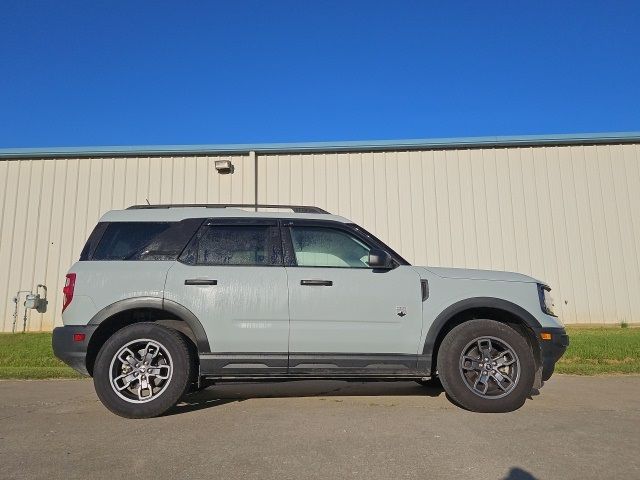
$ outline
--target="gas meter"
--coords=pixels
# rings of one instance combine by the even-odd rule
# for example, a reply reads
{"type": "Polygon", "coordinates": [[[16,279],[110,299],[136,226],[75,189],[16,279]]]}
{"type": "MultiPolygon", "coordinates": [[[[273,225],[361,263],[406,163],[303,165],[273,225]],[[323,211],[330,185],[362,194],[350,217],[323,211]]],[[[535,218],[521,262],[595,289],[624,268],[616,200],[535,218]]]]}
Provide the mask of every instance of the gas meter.
{"type": "Polygon", "coordinates": [[[25,300],[24,305],[26,309],[34,309],[38,311],[38,313],[45,313],[46,311],[48,302],[45,298],[41,298],[40,294],[36,294],[30,293],[32,294],[27,294],[25,300]]]}

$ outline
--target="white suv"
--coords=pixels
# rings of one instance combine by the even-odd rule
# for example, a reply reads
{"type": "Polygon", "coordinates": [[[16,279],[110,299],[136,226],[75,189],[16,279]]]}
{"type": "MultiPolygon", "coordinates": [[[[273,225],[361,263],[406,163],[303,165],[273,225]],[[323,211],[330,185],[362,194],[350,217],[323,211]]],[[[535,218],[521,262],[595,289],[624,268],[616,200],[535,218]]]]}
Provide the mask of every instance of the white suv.
{"type": "Polygon", "coordinates": [[[94,229],[78,261],[70,269],[63,292],[63,327],[54,329],[53,348],[56,355],[77,370],[93,377],[97,394],[108,409],[121,416],[139,418],[160,415],[176,404],[184,394],[214,382],[264,380],[336,379],[349,380],[415,380],[423,383],[438,375],[451,400],[472,411],[503,412],[520,408],[530,393],[552,375],[554,365],[568,346],[568,336],[553,311],[547,285],[527,276],[505,272],[413,266],[376,237],[346,219],[314,207],[239,205],[145,205],[106,213],[94,229]]]}

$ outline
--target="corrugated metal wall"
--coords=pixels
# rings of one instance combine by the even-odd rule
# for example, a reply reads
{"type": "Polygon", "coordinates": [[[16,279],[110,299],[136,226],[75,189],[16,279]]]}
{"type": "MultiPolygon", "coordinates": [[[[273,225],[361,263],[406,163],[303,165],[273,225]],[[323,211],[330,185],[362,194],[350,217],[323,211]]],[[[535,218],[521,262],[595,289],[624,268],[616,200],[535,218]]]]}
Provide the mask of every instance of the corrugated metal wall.
{"type": "MultiPolygon", "coordinates": [[[[297,203],[317,205],[350,218],[370,230],[415,264],[513,270],[547,280],[551,284],[563,320],[567,323],[640,323],[640,144],[617,145],[532,147],[411,151],[274,155],[259,155],[257,178],[260,203],[297,203]]],[[[255,191],[254,156],[230,156],[0,160],[0,307],[4,331],[11,331],[14,292],[44,282],[50,289],[49,312],[30,315],[29,330],[47,330],[60,320],[60,293],[65,272],[79,255],[85,240],[102,213],[137,203],[187,203],[253,203],[255,191]],[[218,175],[214,168],[215,159],[231,159],[236,167],[233,175],[218,175]]]]}
{"type": "Polygon", "coordinates": [[[567,323],[640,323],[640,145],[602,145],[598,146],[574,146],[359,153],[285,155],[261,156],[258,163],[259,198],[261,202],[314,204],[350,218],[381,238],[415,264],[519,271],[550,282],[563,321],[567,323]]]}
{"type": "MultiPolygon", "coordinates": [[[[121,209],[133,204],[156,203],[238,203],[254,201],[254,159],[247,156],[229,157],[74,158],[59,159],[0,160],[0,312],[3,331],[12,331],[14,303],[12,299],[18,289],[32,289],[39,283],[45,283],[49,290],[49,306],[46,314],[30,313],[28,330],[51,330],[56,322],[60,324],[61,292],[66,271],[79,256],[86,239],[102,214],[111,209],[121,209]],[[214,161],[221,159],[231,159],[235,167],[234,175],[219,175],[214,168],[214,161]]],[[[22,330],[23,309],[19,308],[18,329],[22,330]]]]}

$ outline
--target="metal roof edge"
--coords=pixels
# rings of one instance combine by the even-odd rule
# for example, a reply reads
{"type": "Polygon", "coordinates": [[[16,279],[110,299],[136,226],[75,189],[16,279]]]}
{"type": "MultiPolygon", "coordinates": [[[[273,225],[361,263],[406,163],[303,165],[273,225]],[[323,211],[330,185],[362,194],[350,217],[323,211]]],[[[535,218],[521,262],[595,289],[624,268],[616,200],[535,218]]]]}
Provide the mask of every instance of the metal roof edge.
{"type": "Polygon", "coordinates": [[[396,140],[326,142],[280,143],[189,145],[113,146],[34,148],[10,148],[0,149],[0,159],[23,158],[90,157],[186,155],[223,154],[246,154],[253,152],[265,154],[272,153],[336,152],[361,151],[441,149],[522,146],[567,145],[621,143],[640,143],[640,131],[633,132],[618,132],[540,135],[463,137],[396,140]]]}

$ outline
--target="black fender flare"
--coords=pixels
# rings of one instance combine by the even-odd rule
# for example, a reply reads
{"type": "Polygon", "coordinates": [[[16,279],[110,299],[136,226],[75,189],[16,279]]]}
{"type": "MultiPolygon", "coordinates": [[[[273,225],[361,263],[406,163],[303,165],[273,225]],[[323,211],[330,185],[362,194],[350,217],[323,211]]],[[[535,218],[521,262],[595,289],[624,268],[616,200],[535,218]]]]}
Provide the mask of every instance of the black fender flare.
{"type": "Polygon", "coordinates": [[[135,297],[118,301],[104,308],[94,315],[88,323],[88,325],[99,325],[108,318],[116,314],[129,310],[141,308],[149,308],[166,311],[182,319],[191,329],[196,339],[197,348],[200,353],[210,352],[210,345],[205,331],[199,319],[188,309],[182,305],[174,301],[157,297],[135,297]]]}
{"type": "Polygon", "coordinates": [[[503,299],[491,297],[473,297],[456,302],[443,310],[435,319],[428,330],[423,348],[423,355],[427,355],[430,358],[433,353],[436,342],[441,331],[454,316],[465,311],[480,308],[488,308],[496,310],[500,310],[518,317],[534,332],[540,331],[541,327],[539,321],[528,311],[519,305],[503,299]]]}

